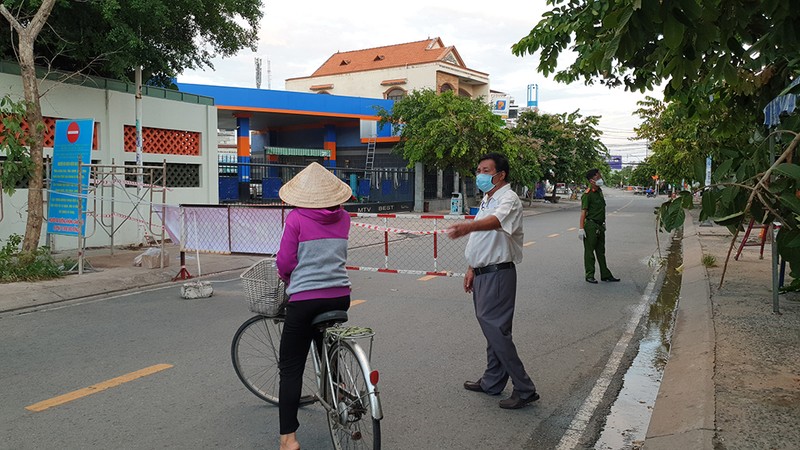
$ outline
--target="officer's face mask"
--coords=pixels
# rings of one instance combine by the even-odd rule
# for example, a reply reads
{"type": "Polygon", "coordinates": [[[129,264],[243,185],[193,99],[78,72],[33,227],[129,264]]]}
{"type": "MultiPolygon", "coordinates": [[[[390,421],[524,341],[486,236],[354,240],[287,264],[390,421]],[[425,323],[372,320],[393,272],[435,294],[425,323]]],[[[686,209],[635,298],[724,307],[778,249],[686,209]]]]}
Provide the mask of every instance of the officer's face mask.
{"type": "Polygon", "coordinates": [[[601,187],[604,185],[604,182],[602,178],[600,178],[596,180],[595,183],[596,186],[601,187]]]}

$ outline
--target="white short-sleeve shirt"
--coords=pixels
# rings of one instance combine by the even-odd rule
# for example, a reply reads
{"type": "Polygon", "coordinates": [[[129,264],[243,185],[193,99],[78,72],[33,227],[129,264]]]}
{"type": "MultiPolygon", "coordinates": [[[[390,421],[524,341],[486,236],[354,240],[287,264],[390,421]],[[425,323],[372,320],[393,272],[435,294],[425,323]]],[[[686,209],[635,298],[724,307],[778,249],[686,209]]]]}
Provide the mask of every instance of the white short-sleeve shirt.
{"type": "Polygon", "coordinates": [[[516,265],[522,261],[523,230],[522,225],[523,210],[521,201],[515,192],[511,188],[509,183],[494,193],[492,197],[484,196],[475,220],[479,220],[493,214],[500,222],[502,228],[488,231],[479,231],[470,233],[465,252],[465,257],[470,267],[479,267],[513,261],[516,265]]]}

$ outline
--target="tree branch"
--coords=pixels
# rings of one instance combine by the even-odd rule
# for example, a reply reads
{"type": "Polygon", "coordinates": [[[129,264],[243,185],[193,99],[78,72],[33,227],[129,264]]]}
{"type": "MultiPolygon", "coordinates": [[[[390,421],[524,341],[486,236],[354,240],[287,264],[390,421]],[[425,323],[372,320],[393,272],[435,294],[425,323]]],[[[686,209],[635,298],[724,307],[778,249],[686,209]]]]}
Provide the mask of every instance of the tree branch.
{"type": "Polygon", "coordinates": [[[22,35],[27,33],[34,37],[38,35],[41,30],[46,23],[52,10],[56,0],[44,0],[28,26],[23,26],[7,9],[4,4],[0,4],[0,13],[10,24],[19,35],[22,35]]]}
{"type": "MultiPolygon", "coordinates": [[[[796,136],[794,138],[786,149],[775,161],[756,184],[749,197],[745,208],[742,221],[751,209],[753,201],[758,193],[759,186],[768,192],[768,188],[765,183],[769,178],[776,167],[786,159],[794,150],[800,142],[800,133],[792,133],[796,136]]],[[[730,257],[735,240],[738,235],[740,226],[737,230],[733,237],[723,269],[720,281],[720,288],[722,286],[730,257]]]]}
{"type": "Polygon", "coordinates": [[[0,4],[0,15],[6,18],[6,19],[18,34],[22,34],[25,29],[19,22],[7,9],[4,4],[0,4]]]}
{"type": "Polygon", "coordinates": [[[46,23],[49,16],[54,6],[56,0],[44,0],[40,6],[38,11],[34,16],[28,28],[32,36],[38,36],[41,30],[46,23]]]}

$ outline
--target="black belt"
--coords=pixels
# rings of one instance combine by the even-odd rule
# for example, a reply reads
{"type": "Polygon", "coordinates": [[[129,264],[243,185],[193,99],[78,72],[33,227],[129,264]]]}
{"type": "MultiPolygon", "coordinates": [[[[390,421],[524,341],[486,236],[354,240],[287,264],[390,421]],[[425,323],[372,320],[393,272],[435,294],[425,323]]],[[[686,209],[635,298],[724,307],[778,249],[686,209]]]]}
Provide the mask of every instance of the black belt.
{"type": "Polygon", "coordinates": [[[506,263],[495,264],[477,268],[473,268],[474,275],[478,275],[495,272],[502,270],[514,268],[515,266],[513,262],[504,262],[506,263]]]}

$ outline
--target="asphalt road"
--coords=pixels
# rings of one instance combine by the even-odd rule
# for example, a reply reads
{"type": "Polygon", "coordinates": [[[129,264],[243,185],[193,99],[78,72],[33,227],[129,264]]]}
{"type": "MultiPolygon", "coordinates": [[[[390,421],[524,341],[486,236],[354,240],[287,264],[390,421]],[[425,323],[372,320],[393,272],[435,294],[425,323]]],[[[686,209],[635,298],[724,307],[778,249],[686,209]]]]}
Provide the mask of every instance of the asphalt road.
{"type": "MultiPolygon", "coordinates": [[[[470,296],[463,293],[461,278],[351,272],[354,300],[365,300],[351,308],[351,324],[371,326],[377,331],[372,365],[381,372],[380,387],[385,418],[381,424],[385,449],[550,448],[578,446],[596,436],[598,420],[612,401],[622,373],[615,369],[630,359],[638,337],[630,335],[650,298],[654,270],[649,262],[656,250],[653,208],[660,201],[607,190],[609,267],[622,282],[591,285],[583,281],[582,248],[577,238],[578,209],[561,210],[525,218],[525,259],[518,268],[519,280],[514,336],[519,352],[543,399],[517,412],[502,410],[496,404],[501,399],[463,390],[462,382],[479,378],[485,363],[485,342],[475,320],[470,296]]],[[[213,298],[184,301],[175,286],[57,307],[2,319],[0,326],[0,379],[3,385],[0,404],[0,448],[17,449],[82,448],[277,448],[278,409],[257,399],[239,383],[230,361],[230,340],[240,324],[251,315],[246,308],[237,274],[216,278],[213,298]],[[25,407],[110,380],[111,387],[34,413],[25,407]],[[128,381],[116,378],[143,370],[142,377],[128,381]]],[[[314,406],[301,410],[299,436],[306,449],[331,449],[322,408],[314,406]]],[[[402,260],[404,252],[400,244],[392,248],[402,260]]]]}

